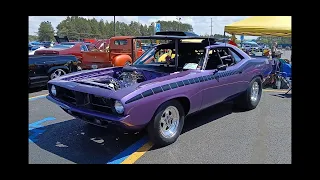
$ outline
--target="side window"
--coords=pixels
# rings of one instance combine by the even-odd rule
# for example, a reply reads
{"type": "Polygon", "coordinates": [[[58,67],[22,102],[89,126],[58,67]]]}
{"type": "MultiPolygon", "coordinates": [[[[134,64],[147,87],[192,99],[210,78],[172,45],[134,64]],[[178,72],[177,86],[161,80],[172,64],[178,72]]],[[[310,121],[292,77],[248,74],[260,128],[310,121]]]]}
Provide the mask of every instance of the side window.
{"type": "Polygon", "coordinates": [[[232,57],[232,56],[228,48],[218,48],[217,51],[224,65],[231,66],[235,64],[236,63],[232,57]]]}
{"type": "Polygon", "coordinates": [[[136,41],[136,47],[138,50],[141,46],[140,42],[136,41]]]}
{"type": "Polygon", "coordinates": [[[115,40],[114,43],[116,45],[127,45],[128,41],[126,40],[115,40]]]}
{"type": "Polygon", "coordinates": [[[85,46],[87,45],[81,45],[81,51],[88,51],[87,47],[85,46]]]}
{"type": "Polygon", "coordinates": [[[207,63],[205,67],[205,70],[210,70],[217,69],[218,65],[221,65],[222,63],[222,61],[221,61],[219,53],[217,49],[213,49],[209,51],[207,63]]]}
{"type": "Polygon", "coordinates": [[[242,60],[242,57],[236,53],[235,54],[234,50],[230,49],[231,54],[234,58],[236,62],[234,63],[237,63],[242,60]]]}

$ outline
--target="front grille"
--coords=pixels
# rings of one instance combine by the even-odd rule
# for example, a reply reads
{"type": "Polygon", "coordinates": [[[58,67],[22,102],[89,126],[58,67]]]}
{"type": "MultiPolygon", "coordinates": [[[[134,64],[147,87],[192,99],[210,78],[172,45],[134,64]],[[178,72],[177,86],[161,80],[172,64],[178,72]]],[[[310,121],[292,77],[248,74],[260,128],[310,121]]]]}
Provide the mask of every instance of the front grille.
{"type": "Polygon", "coordinates": [[[61,99],[63,101],[76,105],[77,100],[76,99],[76,95],[74,91],[69,90],[65,88],[59,87],[56,86],[57,94],[57,98],[61,99]]]}
{"type": "Polygon", "coordinates": [[[91,94],[76,91],[56,86],[57,92],[57,98],[63,101],[74,105],[78,107],[81,107],[85,108],[102,113],[110,114],[114,114],[113,107],[113,100],[108,98],[98,96],[91,94]]]}
{"type": "Polygon", "coordinates": [[[113,101],[110,99],[106,99],[108,98],[101,97],[94,95],[90,95],[90,101],[92,110],[99,111],[97,112],[102,112],[113,113],[112,109],[113,105],[113,101]]]}

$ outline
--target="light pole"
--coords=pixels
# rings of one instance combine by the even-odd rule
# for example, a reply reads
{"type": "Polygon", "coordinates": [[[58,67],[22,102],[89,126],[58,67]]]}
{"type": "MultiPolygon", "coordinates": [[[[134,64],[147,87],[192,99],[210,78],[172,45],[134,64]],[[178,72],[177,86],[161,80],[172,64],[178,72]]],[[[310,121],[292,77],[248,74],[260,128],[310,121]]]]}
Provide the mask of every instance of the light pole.
{"type": "Polygon", "coordinates": [[[178,31],[180,31],[180,29],[181,17],[180,17],[175,18],[179,21],[178,26],[178,31]]]}
{"type": "Polygon", "coordinates": [[[152,21],[151,25],[153,29],[153,34],[151,35],[155,35],[156,31],[155,33],[155,23],[153,22],[152,21]]]}

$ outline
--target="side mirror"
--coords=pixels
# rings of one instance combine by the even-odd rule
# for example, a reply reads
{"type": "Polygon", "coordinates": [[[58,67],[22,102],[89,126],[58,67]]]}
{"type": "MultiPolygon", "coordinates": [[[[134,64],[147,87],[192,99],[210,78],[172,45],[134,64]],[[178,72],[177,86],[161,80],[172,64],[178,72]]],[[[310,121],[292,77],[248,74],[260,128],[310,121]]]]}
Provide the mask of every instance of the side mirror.
{"type": "Polygon", "coordinates": [[[227,66],[228,65],[220,64],[222,65],[218,65],[217,68],[220,72],[221,71],[226,70],[227,66]]]}

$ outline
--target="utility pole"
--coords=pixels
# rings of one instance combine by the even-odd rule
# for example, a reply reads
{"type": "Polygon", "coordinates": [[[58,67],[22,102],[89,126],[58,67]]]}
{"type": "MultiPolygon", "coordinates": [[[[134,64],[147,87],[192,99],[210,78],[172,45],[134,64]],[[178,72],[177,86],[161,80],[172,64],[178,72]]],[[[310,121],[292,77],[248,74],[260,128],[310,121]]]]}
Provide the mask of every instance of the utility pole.
{"type": "Polygon", "coordinates": [[[116,28],[115,15],[114,18],[114,36],[116,36],[116,28]]]}
{"type": "Polygon", "coordinates": [[[212,37],[212,26],[213,28],[212,23],[212,17],[211,19],[211,23],[210,28],[211,26],[211,32],[210,37],[212,37]]]}
{"type": "Polygon", "coordinates": [[[178,31],[180,31],[181,18],[180,16],[179,18],[175,18],[179,21],[178,26],[178,31]]]}

